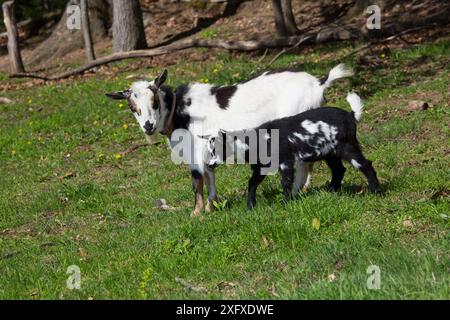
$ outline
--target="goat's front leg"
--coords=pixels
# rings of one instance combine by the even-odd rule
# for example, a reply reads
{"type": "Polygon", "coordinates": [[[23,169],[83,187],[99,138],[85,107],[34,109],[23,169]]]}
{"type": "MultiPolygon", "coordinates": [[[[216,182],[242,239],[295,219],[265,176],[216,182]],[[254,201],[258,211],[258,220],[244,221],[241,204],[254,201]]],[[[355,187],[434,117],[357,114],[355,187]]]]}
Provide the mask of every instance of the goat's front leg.
{"type": "Polygon", "coordinates": [[[192,172],[191,170],[192,182],[193,188],[195,196],[195,204],[194,209],[191,214],[191,217],[195,217],[200,216],[204,207],[203,190],[203,182],[204,177],[203,176],[199,171],[195,170],[193,170],[192,172]]]}
{"type": "Polygon", "coordinates": [[[310,163],[304,162],[300,160],[296,160],[295,163],[295,176],[293,190],[293,195],[297,195],[300,191],[301,189],[306,190],[310,184],[311,180],[313,164],[312,162],[310,163]]]}
{"type": "Polygon", "coordinates": [[[250,210],[254,208],[256,204],[256,192],[257,188],[262,181],[263,181],[265,177],[266,176],[261,174],[261,168],[258,166],[252,166],[253,173],[251,178],[249,179],[248,186],[247,207],[250,210]]]}
{"type": "Polygon", "coordinates": [[[209,213],[213,211],[214,205],[214,201],[218,200],[217,199],[217,195],[215,183],[215,178],[214,171],[212,170],[206,169],[205,171],[205,175],[204,175],[208,190],[208,195],[207,202],[205,207],[205,211],[209,213]]]}
{"type": "Polygon", "coordinates": [[[284,194],[284,201],[287,203],[292,197],[292,188],[294,177],[294,163],[290,161],[286,161],[286,162],[280,164],[281,182],[283,188],[284,194]]]}

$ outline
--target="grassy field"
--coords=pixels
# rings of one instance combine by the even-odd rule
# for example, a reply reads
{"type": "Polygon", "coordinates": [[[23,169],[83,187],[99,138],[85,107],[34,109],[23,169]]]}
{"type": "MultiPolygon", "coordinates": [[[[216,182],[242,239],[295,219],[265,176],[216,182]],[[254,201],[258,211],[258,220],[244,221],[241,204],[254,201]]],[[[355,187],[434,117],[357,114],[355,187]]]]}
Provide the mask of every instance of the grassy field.
{"type": "MultiPolygon", "coordinates": [[[[217,170],[220,209],[199,219],[189,218],[194,200],[187,166],[172,164],[166,142],[125,153],[129,147],[145,142],[144,137],[127,107],[106,98],[103,93],[125,88],[130,84],[129,73],[118,73],[117,79],[89,77],[62,83],[11,90],[2,94],[14,100],[15,104],[0,106],[0,298],[37,299],[106,299],[110,298],[169,299],[249,298],[262,299],[369,299],[450,299],[449,228],[449,158],[450,42],[442,41],[401,49],[378,57],[377,64],[356,64],[351,57],[345,61],[356,68],[356,77],[337,83],[325,93],[329,103],[348,109],[344,97],[352,88],[366,100],[366,111],[359,127],[359,134],[366,156],[373,161],[384,190],[382,195],[368,194],[364,177],[349,167],[341,193],[328,193],[324,188],[331,175],[324,164],[315,164],[312,188],[298,199],[283,206],[278,176],[267,178],[259,189],[257,210],[249,212],[244,205],[249,167],[242,165],[222,167],[217,170]],[[81,271],[81,290],[70,290],[66,287],[67,267],[77,264],[81,271]],[[381,285],[379,290],[367,289],[367,268],[372,265],[380,267],[381,285]],[[428,110],[407,112],[406,107],[409,100],[426,100],[432,105],[428,110]],[[155,200],[164,197],[174,211],[162,211],[155,207],[155,200]]],[[[180,64],[169,68],[169,84],[176,85],[192,80],[220,84],[233,83],[267,67],[259,58],[218,53],[210,61],[180,64]]],[[[271,68],[295,64],[314,75],[322,76],[353,48],[347,45],[326,45],[303,55],[284,54],[271,68]]],[[[133,71],[156,75],[160,69],[133,71]]],[[[9,81],[2,75],[1,82],[9,81]]]]}

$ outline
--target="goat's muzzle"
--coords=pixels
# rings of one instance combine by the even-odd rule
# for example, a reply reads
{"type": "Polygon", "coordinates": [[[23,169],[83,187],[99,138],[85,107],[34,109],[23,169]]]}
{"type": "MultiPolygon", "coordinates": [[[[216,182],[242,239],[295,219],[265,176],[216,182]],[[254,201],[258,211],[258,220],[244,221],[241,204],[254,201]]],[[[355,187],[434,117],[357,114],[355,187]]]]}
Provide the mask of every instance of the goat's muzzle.
{"type": "Polygon", "coordinates": [[[156,128],[155,126],[148,121],[146,121],[143,127],[145,131],[145,132],[147,135],[151,135],[155,132],[156,128]]]}

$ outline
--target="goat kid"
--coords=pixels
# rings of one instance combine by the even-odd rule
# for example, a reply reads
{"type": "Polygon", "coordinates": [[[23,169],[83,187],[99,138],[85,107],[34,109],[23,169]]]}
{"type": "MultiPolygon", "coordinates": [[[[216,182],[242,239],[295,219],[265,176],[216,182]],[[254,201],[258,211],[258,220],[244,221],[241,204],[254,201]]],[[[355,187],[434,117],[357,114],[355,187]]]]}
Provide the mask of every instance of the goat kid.
{"type": "MultiPolygon", "coordinates": [[[[192,216],[199,215],[204,208],[203,185],[205,180],[209,193],[205,211],[210,211],[217,196],[216,192],[214,171],[205,165],[206,141],[201,137],[217,134],[219,128],[230,131],[254,128],[268,121],[296,114],[322,105],[324,91],[335,80],[352,75],[352,71],[341,64],[332,69],[326,77],[319,79],[307,73],[293,70],[279,70],[269,71],[246,81],[231,86],[217,86],[201,83],[194,83],[179,86],[174,91],[171,87],[163,85],[168,76],[167,69],[153,81],[142,81],[134,82],[130,89],[106,94],[110,98],[127,100],[131,110],[146,135],[151,136],[159,132],[171,139],[170,144],[173,151],[180,141],[171,134],[175,131],[184,129],[192,138],[191,149],[183,152],[184,161],[190,168],[195,196],[195,205],[192,216]]],[[[311,167],[302,161],[296,164],[295,191],[307,185],[310,177],[311,167]]]]}
{"type": "Polygon", "coordinates": [[[332,178],[328,188],[333,191],[337,191],[340,187],[346,170],[341,160],[345,160],[365,175],[371,192],[378,192],[381,188],[371,161],[366,159],[362,153],[356,135],[356,122],[362,118],[363,105],[358,95],[354,93],[349,93],[347,99],[353,112],[349,112],[333,107],[325,107],[309,110],[297,115],[268,122],[256,128],[256,132],[263,133],[250,135],[246,131],[232,132],[220,131],[217,137],[210,137],[208,143],[208,166],[214,167],[227,161],[231,156],[234,160],[237,151],[250,163],[253,173],[248,184],[248,192],[247,205],[251,210],[256,204],[256,189],[266,176],[260,172],[262,168],[274,165],[271,163],[262,163],[260,149],[268,150],[272,159],[278,159],[277,168],[280,172],[285,201],[291,200],[295,161],[313,162],[325,160],[332,173],[332,178]],[[275,142],[269,141],[276,136],[280,138],[275,142]],[[249,136],[256,137],[256,141],[250,141],[249,136]],[[278,151],[277,157],[272,157],[278,151]]]}

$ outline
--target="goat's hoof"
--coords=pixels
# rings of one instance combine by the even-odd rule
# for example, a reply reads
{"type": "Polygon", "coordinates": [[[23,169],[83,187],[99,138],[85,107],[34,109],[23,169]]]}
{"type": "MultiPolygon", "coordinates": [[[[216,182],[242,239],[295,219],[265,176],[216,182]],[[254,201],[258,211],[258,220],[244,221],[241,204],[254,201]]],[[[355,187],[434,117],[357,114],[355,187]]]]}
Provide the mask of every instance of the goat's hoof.
{"type": "Polygon", "coordinates": [[[205,207],[205,212],[210,213],[215,210],[214,209],[213,201],[207,201],[207,203],[205,207]]]}
{"type": "Polygon", "coordinates": [[[329,192],[338,192],[340,188],[341,187],[330,185],[329,185],[327,189],[328,189],[329,192]]]}
{"type": "Polygon", "coordinates": [[[196,209],[194,210],[193,210],[190,216],[193,218],[200,217],[202,216],[201,210],[196,209]]]}
{"type": "Polygon", "coordinates": [[[380,187],[377,187],[373,188],[369,188],[370,193],[377,194],[381,194],[382,192],[381,188],[380,187]]]}

